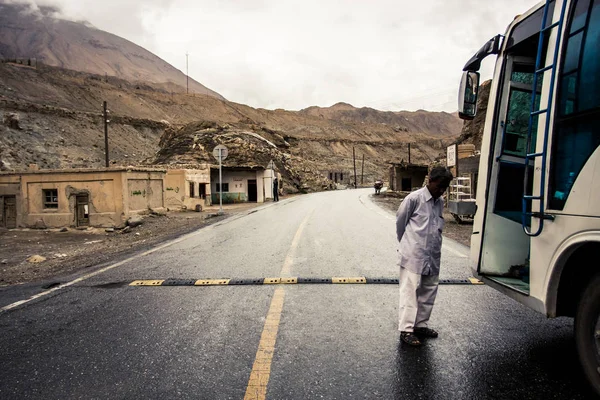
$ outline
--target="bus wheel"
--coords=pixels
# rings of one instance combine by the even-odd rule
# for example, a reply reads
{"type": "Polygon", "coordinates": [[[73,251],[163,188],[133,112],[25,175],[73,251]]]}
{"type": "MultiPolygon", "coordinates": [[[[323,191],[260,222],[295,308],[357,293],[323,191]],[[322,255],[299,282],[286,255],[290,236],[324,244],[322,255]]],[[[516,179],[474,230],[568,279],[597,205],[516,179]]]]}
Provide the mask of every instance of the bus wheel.
{"type": "Polygon", "coordinates": [[[585,374],[595,391],[600,395],[600,275],[596,275],[589,283],[583,293],[579,302],[575,319],[575,338],[580,361],[585,374]]]}

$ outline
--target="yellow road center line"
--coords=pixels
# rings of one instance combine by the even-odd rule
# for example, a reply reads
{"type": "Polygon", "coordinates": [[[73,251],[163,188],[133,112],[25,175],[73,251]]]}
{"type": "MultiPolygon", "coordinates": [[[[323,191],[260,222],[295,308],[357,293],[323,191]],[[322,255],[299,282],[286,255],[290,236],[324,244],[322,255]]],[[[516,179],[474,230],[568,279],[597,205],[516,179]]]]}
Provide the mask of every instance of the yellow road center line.
{"type": "Polygon", "coordinates": [[[271,364],[275,348],[278,330],[285,297],[285,292],[282,287],[278,287],[275,291],[266,319],[261,337],[245,395],[243,400],[261,400],[266,398],[267,387],[270,376],[271,364]]]}
{"type": "MultiPolygon", "coordinates": [[[[245,395],[244,400],[264,400],[266,397],[267,387],[270,376],[271,364],[275,348],[276,341],[285,295],[285,291],[283,287],[276,287],[266,319],[253,366],[250,376],[245,395]]],[[[298,245],[303,231],[314,210],[313,208],[304,218],[295,234],[280,273],[281,278],[266,278],[263,284],[297,283],[297,278],[290,277],[291,269],[296,249],[298,245]]]]}

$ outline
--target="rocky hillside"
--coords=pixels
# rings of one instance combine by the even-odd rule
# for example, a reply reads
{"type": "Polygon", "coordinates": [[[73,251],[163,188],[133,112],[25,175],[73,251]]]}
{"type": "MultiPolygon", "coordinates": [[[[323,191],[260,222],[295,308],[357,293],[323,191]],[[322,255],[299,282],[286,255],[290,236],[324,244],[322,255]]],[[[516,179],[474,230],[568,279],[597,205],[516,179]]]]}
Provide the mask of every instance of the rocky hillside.
{"type": "Polygon", "coordinates": [[[351,171],[353,166],[352,153],[354,148],[358,163],[365,157],[364,174],[369,177],[387,177],[387,162],[408,159],[407,144],[411,142],[411,161],[416,162],[430,162],[437,154],[458,137],[460,122],[455,116],[446,113],[408,112],[404,120],[388,113],[369,109],[366,121],[361,120],[364,110],[347,105],[342,117],[327,111],[338,107],[320,108],[320,114],[312,115],[317,108],[297,112],[282,110],[257,109],[204,95],[188,95],[170,92],[160,85],[134,83],[121,79],[101,76],[41,65],[37,69],[25,66],[0,63],[0,115],[13,114],[4,124],[0,124],[0,159],[5,170],[26,168],[29,163],[37,163],[43,168],[95,167],[104,165],[104,139],[101,112],[102,101],[106,100],[110,109],[109,142],[111,162],[115,164],[138,164],[150,161],[161,148],[158,143],[165,130],[200,121],[210,121],[221,126],[234,125],[267,137],[269,132],[279,135],[288,145],[283,152],[311,163],[310,168],[322,171],[351,171]],[[431,117],[438,125],[430,124],[431,117]]]}
{"type": "MultiPolygon", "coordinates": [[[[40,7],[39,11],[31,9],[27,4],[10,4],[5,0],[0,0],[0,58],[9,59],[35,59],[49,65],[101,75],[107,75],[131,81],[148,82],[156,83],[175,91],[186,91],[186,75],[157,56],[137,45],[116,35],[97,29],[87,23],[74,22],[56,18],[57,10],[51,7],[40,7]]],[[[190,78],[189,87],[191,92],[209,95],[222,99],[224,97],[190,78]]]]}
{"type": "Polygon", "coordinates": [[[328,108],[316,107],[311,107],[301,110],[300,113],[326,119],[347,122],[373,124],[379,124],[391,127],[397,132],[421,132],[441,137],[454,135],[462,126],[462,122],[454,115],[442,112],[430,112],[422,110],[414,112],[405,111],[393,112],[385,112],[366,107],[356,108],[346,103],[338,103],[328,108]]]}

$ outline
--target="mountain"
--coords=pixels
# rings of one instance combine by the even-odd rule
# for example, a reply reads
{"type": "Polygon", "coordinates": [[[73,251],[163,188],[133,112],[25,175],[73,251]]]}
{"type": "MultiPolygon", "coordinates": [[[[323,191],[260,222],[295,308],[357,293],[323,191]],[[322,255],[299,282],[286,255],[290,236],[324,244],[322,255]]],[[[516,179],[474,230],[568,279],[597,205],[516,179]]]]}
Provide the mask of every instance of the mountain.
{"type": "MultiPolygon", "coordinates": [[[[36,59],[48,65],[100,75],[107,75],[131,81],[164,84],[172,91],[186,91],[186,75],[154,54],[131,42],[113,34],[97,29],[85,22],[75,22],[57,18],[58,10],[52,7],[42,7],[35,11],[25,4],[10,4],[0,0],[0,58],[9,59],[36,59]]],[[[190,92],[212,96],[220,99],[224,99],[221,95],[190,78],[189,83],[190,92]]]]}
{"type": "Polygon", "coordinates": [[[219,142],[231,147],[229,160],[246,165],[265,166],[272,159],[283,174],[289,190],[319,190],[329,184],[326,178],[332,172],[342,172],[346,180],[355,172],[367,184],[388,175],[389,163],[409,159],[416,163],[432,163],[435,157],[459,136],[462,124],[454,114],[420,111],[387,112],[341,103],[328,107],[309,107],[301,111],[269,110],[231,102],[195,81],[190,80],[191,93],[185,93],[185,75],[159,58],[135,44],[81,22],[66,21],[55,17],[57,10],[47,6],[33,13],[29,6],[4,3],[0,0],[0,171],[25,170],[31,163],[43,168],[73,168],[100,167],[104,165],[104,124],[101,114],[102,102],[107,101],[110,112],[108,130],[110,164],[115,165],[183,164],[212,161],[211,148],[219,142]],[[35,57],[39,62],[28,62],[35,57]]]}
{"type": "Polygon", "coordinates": [[[310,115],[326,119],[347,122],[353,122],[388,125],[397,131],[412,132],[420,132],[439,136],[452,135],[462,128],[462,122],[454,115],[444,112],[432,112],[421,110],[414,112],[405,111],[393,112],[389,112],[381,111],[366,107],[358,108],[346,103],[338,103],[330,107],[326,108],[317,107],[313,106],[300,111],[301,114],[310,115]]]}
{"type": "MultiPolygon", "coordinates": [[[[407,144],[411,143],[411,161],[418,163],[431,163],[437,155],[459,136],[461,121],[448,113],[430,113],[423,111],[407,113],[403,120],[393,113],[371,110],[363,121],[364,112],[347,104],[342,117],[326,108],[311,108],[313,112],[257,109],[210,96],[170,92],[161,85],[149,83],[134,83],[121,79],[90,74],[40,64],[37,68],[0,62],[0,146],[0,170],[20,170],[35,162],[42,168],[100,167],[104,165],[104,139],[101,112],[102,101],[107,101],[110,112],[109,137],[109,152],[111,163],[118,165],[139,165],[145,163],[176,163],[210,159],[210,154],[197,154],[198,150],[186,144],[195,133],[197,123],[217,124],[225,135],[231,133],[251,144],[248,131],[276,144],[277,149],[267,149],[260,154],[272,156],[288,170],[297,189],[314,183],[313,190],[322,185],[314,176],[314,172],[341,171],[346,177],[354,168],[353,151],[356,156],[357,173],[363,175],[362,160],[364,156],[365,183],[388,176],[388,161],[408,160],[407,144]]],[[[250,152],[243,163],[265,164],[258,153],[253,161],[250,152]]]]}

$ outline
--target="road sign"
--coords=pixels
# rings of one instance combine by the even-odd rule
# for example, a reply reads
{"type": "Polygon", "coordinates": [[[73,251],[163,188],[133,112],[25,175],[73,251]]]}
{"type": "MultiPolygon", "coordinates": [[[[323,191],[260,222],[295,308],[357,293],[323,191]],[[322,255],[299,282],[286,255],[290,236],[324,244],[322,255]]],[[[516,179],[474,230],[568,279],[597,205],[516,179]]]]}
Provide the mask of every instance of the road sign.
{"type": "Polygon", "coordinates": [[[212,153],[213,155],[217,160],[218,161],[222,161],[226,159],[228,154],[228,148],[223,145],[219,145],[214,148],[212,153]]]}

